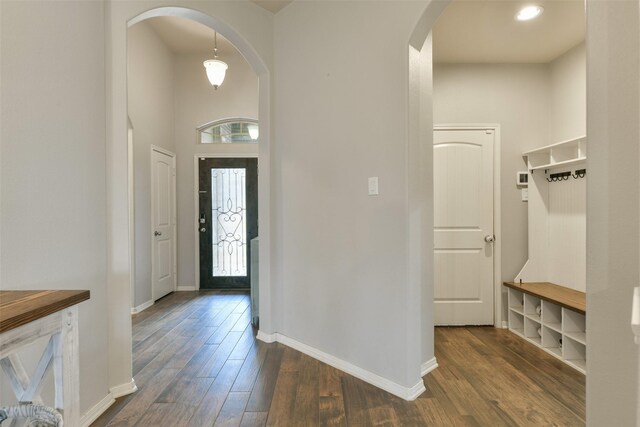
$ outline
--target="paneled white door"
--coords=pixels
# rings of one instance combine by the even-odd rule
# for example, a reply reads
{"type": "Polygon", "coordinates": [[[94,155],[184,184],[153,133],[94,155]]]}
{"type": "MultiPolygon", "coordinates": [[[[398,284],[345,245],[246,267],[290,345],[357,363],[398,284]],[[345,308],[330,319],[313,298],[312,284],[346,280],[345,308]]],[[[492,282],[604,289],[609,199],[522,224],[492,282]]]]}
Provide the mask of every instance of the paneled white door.
{"type": "Polygon", "coordinates": [[[176,283],[175,234],[175,155],[153,148],[151,158],[152,180],[152,285],[153,300],[156,300],[175,290],[176,283]]]}
{"type": "Polygon", "coordinates": [[[490,325],[494,323],[494,284],[493,178],[493,160],[494,130],[455,130],[435,129],[434,134],[434,256],[435,279],[434,290],[435,325],[490,325]]]}

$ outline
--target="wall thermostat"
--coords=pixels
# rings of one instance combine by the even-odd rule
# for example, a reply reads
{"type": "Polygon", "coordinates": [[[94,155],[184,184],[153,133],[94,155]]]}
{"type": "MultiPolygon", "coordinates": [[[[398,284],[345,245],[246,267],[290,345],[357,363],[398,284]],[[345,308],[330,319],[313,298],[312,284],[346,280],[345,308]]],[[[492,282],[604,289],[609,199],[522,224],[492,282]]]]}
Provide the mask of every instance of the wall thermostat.
{"type": "Polygon", "coordinates": [[[523,187],[527,187],[528,185],[528,172],[526,171],[521,171],[517,172],[517,186],[523,187]]]}

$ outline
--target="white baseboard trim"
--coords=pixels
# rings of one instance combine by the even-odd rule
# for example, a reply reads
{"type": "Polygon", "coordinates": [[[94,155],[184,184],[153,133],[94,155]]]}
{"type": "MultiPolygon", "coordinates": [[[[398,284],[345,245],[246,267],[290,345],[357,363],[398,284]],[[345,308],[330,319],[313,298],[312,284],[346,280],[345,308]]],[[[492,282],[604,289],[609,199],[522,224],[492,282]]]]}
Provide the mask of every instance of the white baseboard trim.
{"type": "Polygon", "coordinates": [[[108,393],[103,399],[91,408],[84,414],[82,416],[80,420],[80,426],[84,427],[88,427],[110,407],[115,401],[111,393],[108,393]]]}
{"type": "Polygon", "coordinates": [[[267,334],[259,330],[257,334],[256,338],[266,343],[272,343],[277,341],[277,335],[279,335],[275,333],[273,334],[267,334]]]}
{"type": "Polygon", "coordinates": [[[80,423],[80,427],[88,427],[98,418],[114,403],[116,398],[133,393],[133,392],[137,391],[137,387],[133,378],[131,382],[112,387],[107,395],[103,399],[81,416],[80,423]]]}
{"type": "Polygon", "coordinates": [[[423,377],[438,367],[438,364],[435,357],[433,357],[433,358],[425,362],[421,365],[421,377],[423,377]]]}
{"type": "Polygon", "coordinates": [[[153,299],[148,301],[136,307],[132,307],[131,310],[131,314],[137,314],[152,306],[154,303],[153,299]]]}
{"type": "Polygon", "coordinates": [[[177,285],[177,290],[178,292],[183,291],[195,291],[197,290],[195,286],[196,285],[177,285]]]}
{"type": "Polygon", "coordinates": [[[508,329],[508,322],[506,321],[502,321],[502,328],[504,329],[508,329]]]}
{"type": "Polygon", "coordinates": [[[138,390],[134,379],[132,378],[130,382],[115,386],[110,388],[110,393],[114,399],[136,392],[138,390]]]}
{"type": "Polygon", "coordinates": [[[280,343],[288,346],[331,366],[347,373],[377,387],[403,399],[410,401],[414,400],[426,390],[423,382],[421,378],[413,387],[405,387],[378,375],[322,351],[297,341],[280,333],[268,334],[258,331],[257,338],[264,342],[271,343],[276,341],[280,343]]]}

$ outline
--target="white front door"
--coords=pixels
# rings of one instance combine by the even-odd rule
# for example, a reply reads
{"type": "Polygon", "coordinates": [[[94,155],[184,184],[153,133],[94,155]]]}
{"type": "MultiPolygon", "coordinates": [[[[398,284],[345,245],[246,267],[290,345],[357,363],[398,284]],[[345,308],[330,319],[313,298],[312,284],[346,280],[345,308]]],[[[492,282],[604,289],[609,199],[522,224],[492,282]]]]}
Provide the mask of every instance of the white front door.
{"type": "Polygon", "coordinates": [[[176,277],[175,242],[174,232],[175,228],[175,156],[152,149],[151,159],[152,181],[151,209],[152,215],[152,299],[156,300],[175,290],[176,277]]]}
{"type": "Polygon", "coordinates": [[[435,325],[493,325],[494,319],[493,202],[493,160],[494,130],[443,130],[435,129],[434,134],[434,255],[435,281],[434,289],[435,325]]]}

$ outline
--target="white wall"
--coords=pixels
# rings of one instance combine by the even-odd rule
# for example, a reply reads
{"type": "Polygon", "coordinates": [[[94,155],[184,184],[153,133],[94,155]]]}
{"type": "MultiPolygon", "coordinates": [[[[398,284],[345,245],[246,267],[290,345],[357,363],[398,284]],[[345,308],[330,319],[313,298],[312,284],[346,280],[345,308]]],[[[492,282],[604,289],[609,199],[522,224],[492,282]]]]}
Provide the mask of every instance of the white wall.
{"type": "Polygon", "coordinates": [[[515,182],[516,171],[526,171],[526,164],[521,154],[528,149],[550,144],[551,129],[549,125],[551,100],[548,65],[542,64],[434,64],[434,124],[453,123],[496,123],[501,125],[501,166],[502,272],[502,280],[512,280],[522,268],[528,257],[527,216],[527,203],[521,201],[521,193],[515,182]]]}
{"type": "Polygon", "coordinates": [[[421,319],[419,310],[420,298],[413,298],[421,284],[410,282],[409,200],[408,195],[408,40],[425,4],[420,2],[338,2],[307,1],[292,3],[276,15],[274,39],[275,53],[275,104],[272,201],[275,214],[275,283],[279,284],[277,331],[405,387],[413,387],[420,378],[421,319]],[[379,176],[380,196],[367,196],[367,177],[379,176]]]}
{"type": "Polygon", "coordinates": [[[176,55],[174,64],[175,130],[175,140],[177,155],[178,251],[178,285],[183,286],[196,286],[195,243],[194,180],[194,155],[219,153],[230,154],[250,154],[258,156],[258,144],[197,144],[196,128],[211,121],[234,117],[258,118],[258,77],[238,51],[225,51],[221,57],[229,66],[225,80],[218,90],[213,89],[208,80],[202,62],[211,57],[210,53],[176,55]]]}
{"type": "Polygon", "coordinates": [[[0,226],[2,231],[0,266],[0,289],[90,289],[92,299],[79,305],[80,371],[80,409],[83,413],[108,394],[107,277],[105,135],[105,69],[104,6],[102,2],[1,1],[0,37],[2,88],[0,103],[1,168],[0,226]]]}
{"type": "MultiPolygon", "coordinates": [[[[521,154],[526,150],[577,137],[586,134],[586,62],[585,45],[582,43],[548,64],[435,64],[434,69],[434,97],[435,123],[497,123],[501,125],[501,190],[502,244],[502,280],[512,280],[520,270],[528,258],[527,237],[527,203],[522,202],[519,188],[515,184],[515,172],[527,169],[521,154]]],[[[584,247],[586,210],[573,207],[572,214],[573,220],[566,222],[566,215],[558,217],[551,225],[557,231],[551,235],[553,246],[572,253],[584,247]]],[[[580,274],[566,274],[558,259],[554,259],[550,268],[553,281],[583,291],[585,287],[584,268],[584,257],[578,253],[580,274]]],[[[584,192],[584,185],[572,183],[577,185],[584,192]]],[[[566,199],[566,195],[560,195],[558,200],[566,199]]],[[[583,197],[573,202],[580,204],[583,197]]],[[[562,256],[562,264],[567,261],[562,256]]]]}
{"type": "Polygon", "coordinates": [[[581,43],[549,64],[551,91],[551,118],[550,122],[552,126],[551,141],[556,142],[572,139],[586,134],[586,53],[585,44],[581,43]]]}
{"type": "Polygon", "coordinates": [[[175,153],[176,149],[174,134],[174,56],[147,22],[141,22],[128,29],[128,112],[133,126],[134,164],[135,266],[135,283],[133,308],[152,300],[152,270],[151,191],[151,145],[159,146],[175,153]]]}
{"type": "Polygon", "coordinates": [[[638,425],[638,349],[634,342],[630,327],[633,287],[638,286],[640,279],[638,268],[640,256],[640,119],[640,5],[637,0],[608,2],[587,0],[587,90],[588,105],[587,114],[589,145],[588,162],[587,215],[587,342],[587,425],[592,426],[629,426],[638,425]]]}

